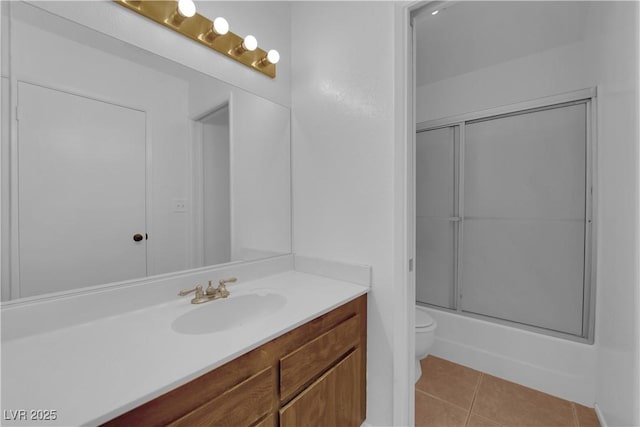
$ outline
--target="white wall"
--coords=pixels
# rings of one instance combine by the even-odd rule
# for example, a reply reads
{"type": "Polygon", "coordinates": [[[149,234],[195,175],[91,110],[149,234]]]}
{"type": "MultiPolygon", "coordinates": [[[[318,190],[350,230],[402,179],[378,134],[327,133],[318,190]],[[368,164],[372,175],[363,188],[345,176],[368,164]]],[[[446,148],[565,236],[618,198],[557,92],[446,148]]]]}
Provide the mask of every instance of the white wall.
{"type": "MultiPolygon", "coordinates": [[[[8,127],[6,123],[9,118],[8,91],[9,86],[8,71],[4,68],[7,66],[8,52],[8,19],[7,8],[8,2],[0,2],[0,73],[1,77],[0,94],[0,195],[8,191],[9,178],[8,169],[8,152],[5,150],[8,145],[9,136],[8,127]]],[[[5,255],[9,249],[9,244],[8,239],[2,239],[0,245],[0,283],[8,283],[9,275],[9,270],[8,259],[5,255]]],[[[8,203],[3,202],[0,196],[0,234],[6,236],[9,230],[9,225],[4,219],[8,217],[9,209],[8,203]]],[[[6,287],[0,287],[0,300],[4,300],[9,298],[9,289],[6,287]]]]}
{"type": "Polygon", "coordinates": [[[301,255],[371,265],[373,276],[368,308],[368,334],[367,423],[374,425],[391,425],[393,421],[393,260],[393,236],[394,74],[394,5],[388,2],[299,2],[292,5],[292,48],[294,59],[292,70],[292,115],[294,230],[294,253],[301,255]]]}
{"type": "Polygon", "coordinates": [[[593,58],[592,67],[598,86],[598,235],[596,337],[598,347],[596,403],[609,426],[640,425],[640,392],[638,383],[640,375],[640,354],[638,336],[638,296],[640,292],[636,267],[640,255],[636,238],[638,229],[638,125],[640,112],[638,108],[638,61],[639,55],[638,34],[638,2],[595,2],[590,12],[587,39],[593,58]]]}
{"type": "Polygon", "coordinates": [[[246,260],[291,252],[291,151],[290,138],[291,130],[290,109],[240,90],[233,89],[230,103],[231,153],[231,216],[232,260],[246,260]]]}
{"type": "Polygon", "coordinates": [[[586,88],[593,84],[595,79],[591,76],[589,59],[584,42],[579,42],[558,47],[454,77],[445,79],[417,88],[416,109],[417,123],[470,112],[474,112],[586,88]]]}
{"type": "MultiPolygon", "coordinates": [[[[597,226],[596,330],[595,345],[578,344],[432,310],[439,324],[438,339],[433,352],[464,364],[588,405],[598,404],[610,425],[638,425],[637,407],[640,396],[633,378],[638,371],[637,329],[634,314],[638,309],[635,297],[638,291],[635,268],[638,256],[635,235],[637,228],[637,133],[638,113],[636,105],[638,46],[637,2],[585,2],[583,39],[419,87],[417,91],[417,122],[424,121],[501,106],[594,86],[598,86],[597,113],[597,226]],[[527,351],[517,350],[518,345],[527,351]]],[[[464,2],[451,8],[464,8],[464,2]]]]}

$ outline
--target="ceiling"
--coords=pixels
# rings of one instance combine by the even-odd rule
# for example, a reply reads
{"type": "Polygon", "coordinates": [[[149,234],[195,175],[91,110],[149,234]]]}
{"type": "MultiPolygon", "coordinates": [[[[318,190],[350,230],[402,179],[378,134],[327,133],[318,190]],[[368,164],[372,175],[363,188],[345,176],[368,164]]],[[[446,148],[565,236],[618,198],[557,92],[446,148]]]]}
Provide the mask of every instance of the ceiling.
{"type": "Polygon", "coordinates": [[[562,2],[548,1],[468,1],[451,3],[433,17],[429,12],[421,14],[416,19],[416,63],[417,71],[416,80],[417,86],[425,85],[480,69],[579,41],[584,38],[589,2],[567,1],[562,2]]]}

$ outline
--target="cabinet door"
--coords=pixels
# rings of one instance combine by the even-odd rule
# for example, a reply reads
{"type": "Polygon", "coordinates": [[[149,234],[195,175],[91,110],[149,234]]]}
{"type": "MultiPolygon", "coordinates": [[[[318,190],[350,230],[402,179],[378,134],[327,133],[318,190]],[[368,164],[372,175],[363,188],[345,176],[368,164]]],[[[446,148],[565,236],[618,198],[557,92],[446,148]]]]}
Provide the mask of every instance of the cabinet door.
{"type": "Polygon", "coordinates": [[[360,348],[356,348],[353,352],[328,371],[292,401],[280,410],[280,427],[313,426],[360,426],[363,418],[360,413],[361,393],[365,392],[360,389],[361,361],[360,348]]]}

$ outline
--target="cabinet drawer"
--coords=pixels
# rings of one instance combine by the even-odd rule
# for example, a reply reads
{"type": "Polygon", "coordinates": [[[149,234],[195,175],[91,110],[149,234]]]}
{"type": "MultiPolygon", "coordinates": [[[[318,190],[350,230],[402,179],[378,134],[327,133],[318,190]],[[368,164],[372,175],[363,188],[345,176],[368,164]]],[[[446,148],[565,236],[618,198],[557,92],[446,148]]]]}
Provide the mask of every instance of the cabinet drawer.
{"type": "Polygon", "coordinates": [[[172,426],[248,426],[253,424],[262,417],[276,409],[276,387],[275,368],[269,367],[251,377],[195,410],[170,424],[172,426]]]}
{"type": "Polygon", "coordinates": [[[360,320],[359,315],[355,315],[338,325],[334,328],[299,348],[299,349],[281,358],[280,363],[280,389],[281,401],[286,401],[307,384],[328,368],[337,360],[358,344],[360,339],[360,320]]]}
{"type": "Polygon", "coordinates": [[[361,355],[361,349],[357,348],[295,398],[280,411],[280,427],[324,427],[328,426],[357,427],[361,425],[365,415],[359,412],[364,390],[360,389],[361,355]]]}
{"type": "Polygon", "coordinates": [[[253,426],[254,427],[277,427],[276,416],[272,414],[270,415],[253,426]]]}

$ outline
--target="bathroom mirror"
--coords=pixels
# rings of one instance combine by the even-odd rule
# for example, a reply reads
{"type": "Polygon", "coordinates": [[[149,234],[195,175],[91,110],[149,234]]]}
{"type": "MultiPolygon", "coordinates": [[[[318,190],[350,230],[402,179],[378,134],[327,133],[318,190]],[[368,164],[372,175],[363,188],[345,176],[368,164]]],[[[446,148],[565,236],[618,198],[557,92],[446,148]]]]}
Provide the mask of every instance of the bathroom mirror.
{"type": "Polygon", "coordinates": [[[38,8],[37,3],[3,2],[2,133],[2,256],[2,300],[30,297],[213,265],[259,259],[291,252],[290,109],[38,8]]]}

